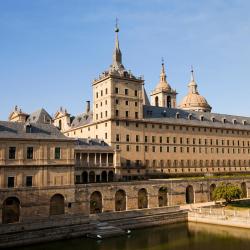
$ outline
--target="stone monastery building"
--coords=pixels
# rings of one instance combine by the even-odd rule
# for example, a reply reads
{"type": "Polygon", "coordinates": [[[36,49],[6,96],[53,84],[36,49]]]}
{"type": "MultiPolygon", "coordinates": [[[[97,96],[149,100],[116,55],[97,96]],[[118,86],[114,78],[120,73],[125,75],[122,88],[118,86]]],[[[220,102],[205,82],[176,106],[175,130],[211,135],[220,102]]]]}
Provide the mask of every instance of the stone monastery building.
{"type": "Polygon", "coordinates": [[[193,71],[191,69],[191,79],[188,85],[188,92],[178,106],[176,98],[177,93],[167,81],[167,79],[163,62],[159,82],[151,94],[151,104],[144,87],[144,80],[140,77],[136,77],[124,67],[118,38],[119,28],[115,29],[116,34],[112,65],[92,82],[93,94],[93,104],[91,110],[89,100],[86,106],[86,112],[73,118],[67,111],[61,108],[53,118],[54,125],[58,127],[66,136],[80,138],[94,138],[102,140],[120,154],[121,167],[115,171],[122,179],[140,179],[146,176],[185,175],[249,171],[250,163],[250,118],[237,116],[211,113],[212,108],[204,97],[199,94],[193,71]]]}
{"type": "MultiPolygon", "coordinates": [[[[51,224],[51,216],[65,215],[73,224],[71,216],[79,217],[97,213],[145,209],[155,209],[156,216],[159,207],[165,207],[188,203],[211,201],[214,188],[222,181],[233,182],[242,188],[245,198],[249,194],[249,176],[243,174],[250,172],[250,118],[230,115],[211,113],[212,108],[204,97],[199,94],[193,70],[191,72],[191,79],[188,85],[188,93],[177,106],[177,93],[167,81],[164,63],[162,65],[159,82],[151,94],[151,104],[144,87],[144,79],[135,76],[123,66],[118,37],[119,29],[116,28],[115,46],[112,65],[92,82],[93,94],[93,105],[87,100],[86,111],[74,117],[69,114],[66,109],[60,108],[52,118],[43,108],[28,115],[16,106],[9,116],[9,121],[0,121],[0,225],[19,222],[28,223],[43,219],[51,224]],[[223,179],[216,176],[229,174],[235,176],[223,179]],[[191,176],[200,177],[213,176],[213,178],[185,178],[191,176]]],[[[8,228],[2,227],[3,233],[8,228]]],[[[125,214],[120,213],[119,218],[125,214]]],[[[22,226],[18,230],[24,230],[22,226]]]]}

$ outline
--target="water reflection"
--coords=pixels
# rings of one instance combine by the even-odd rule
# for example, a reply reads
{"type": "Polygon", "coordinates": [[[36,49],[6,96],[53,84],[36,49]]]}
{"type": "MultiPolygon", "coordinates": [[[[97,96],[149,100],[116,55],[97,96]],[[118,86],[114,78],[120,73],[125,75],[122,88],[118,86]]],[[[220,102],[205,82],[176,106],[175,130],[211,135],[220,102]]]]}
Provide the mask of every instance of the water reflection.
{"type": "Polygon", "coordinates": [[[245,250],[250,249],[250,230],[241,229],[224,227],[207,225],[203,224],[190,223],[188,224],[180,224],[149,228],[141,230],[132,231],[132,235],[125,237],[113,238],[99,241],[83,238],[37,245],[28,247],[16,248],[14,249],[23,250],[73,250],[121,250],[224,250],[232,250],[230,249],[245,250]]]}

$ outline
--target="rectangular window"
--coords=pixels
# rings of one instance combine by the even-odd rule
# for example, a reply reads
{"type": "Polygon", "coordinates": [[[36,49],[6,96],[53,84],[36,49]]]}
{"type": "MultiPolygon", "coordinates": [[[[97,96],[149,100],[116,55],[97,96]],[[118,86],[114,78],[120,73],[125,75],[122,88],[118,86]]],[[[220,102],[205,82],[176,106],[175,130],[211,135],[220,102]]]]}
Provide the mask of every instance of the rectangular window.
{"type": "Polygon", "coordinates": [[[152,147],[152,152],[155,152],[155,146],[152,147]]]}
{"type": "Polygon", "coordinates": [[[119,89],[117,88],[115,88],[115,93],[118,94],[119,93],[119,89]]]}
{"type": "Polygon", "coordinates": [[[14,177],[8,177],[8,184],[7,182],[8,188],[10,188],[14,187],[14,177]]]}
{"type": "Polygon", "coordinates": [[[31,187],[33,185],[33,181],[32,178],[33,180],[32,176],[26,176],[26,185],[27,187],[31,187]]]}
{"type": "Polygon", "coordinates": [[[119,126],[119,121],[116,121],[116,126],[119,126]]]}
{"type": "Polygon", "coordinates": [[[119,116],[119,110],[116,110],[116,116],[119,116]]]}
{"type": "Polygon", "coordinates": [[[129,142],[129,135],[126,135],[126,141],[129,142]]]}
{"type": "Polygon", "coordinates": [[[145,146],[145,152],[149,151],[148,150],[148,146],[145,146]]]}
{"type": "Polygon", "coordinates": [[[120,140],[119,135],[119,134],[116,134],[116,141],[119,142],[119,138],[120,140]]]}
{"type": "Polygon", "coordinates": [[[136,152],[139,152],[139,147],[140,146],[136,145],[136,152]]]}
{"type": "Polygon", "coordinates": [[[155,136],[152,136],[152,143],[155,143],[155,136]]]}
{"type": "Polygon", "coordinates": [[[167,143],[169,143],[169,137],[166,138],[167,143]]]}
{"type": "Polygon", "coordinates": [[[130,151],[130,146],[128,145],[126,145],[126,151],[130,152],[128,151],[130,151]]]}
{"type": "Polygon", "coordinates": [[[135,112],[135,118],[138,119],[138,112],[135,112]]]}
{"type": "Polygon", "coordinates": [[[9,147],[9,159],[15,159],[16,157],[16,147],[9,147]]]}
{"type": "Polygon", "coordinates": [[[125,95],[128,95],[128,89],[125,89],[125,95]]]}
{"type": "Polygon", "coordinates": [[[107,137],[107,133],[105,133],[105,139],[107,139],[108,135],[107,137]]]}
{"type": "Polygon", "coordinates": [[[125,105],[127,105],[128,107],[129,103],[128,101],[127,101],[125,101],[125,105]]]}
{"type": "Polygon", "coordinates": [[[138,103],[136,101],[135,104],[136,108],[138,105],[138,103]]]}
{"type": "Polygon", "coordinates": [[[117,99],[115,100],[116,104],[119,104],[119,100],[117,99]]]}
{"type": "Polygon", "coordinates": [[[136,135],[136,142],[139,142],[139,135],[136,135]]]}
{"type": "Polygon", "coordinates": [[[55,159],[60,159],[61,157],[61,151],[60,147],[56,147],[55,150],[55,159]]]}
{"type": "Polygon", "coordinates": [[[129,115],[129,111],[126,111],[125,114],[126,117],[130,116],[129,115]]]}
{"type": "Polygon", "coordinates": [[[106,88],[105,90],[105,94],[108,94],[108,89],[106,88]]]}
{"type": "Polygon", "coordinates": [[[162,143],[162,137],[160,137],[160,143],[162,143]]]}
{"type": "Polygon", "coordinates": [[[135,96],[139,95],[138,94],[138,91],[136,89],[135,91],[135,96]]]}
{"type": "Polygon", "coordinates": [[[147,136],[145,136],[144,141],[147,142],[147,136]]]}
{"type": "Polygon", "coordinates": [[[27,147],[27,159],[33,159],[33,147],[27,147]]]}

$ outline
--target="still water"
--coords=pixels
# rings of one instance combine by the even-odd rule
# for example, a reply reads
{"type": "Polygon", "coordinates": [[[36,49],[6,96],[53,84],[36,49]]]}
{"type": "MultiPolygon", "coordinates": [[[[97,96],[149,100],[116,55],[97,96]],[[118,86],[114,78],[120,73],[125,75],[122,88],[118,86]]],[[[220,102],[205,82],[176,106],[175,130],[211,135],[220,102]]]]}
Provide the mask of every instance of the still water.
{"type": "Polygon", "coordinates": [[[21,250],[97,250],[171,250],[236,250],[250,250],[250,230],[207,225],[203,224],[198,224],[190,223],[188,224],[180,224],[156,227],[139,230],[134,230],[130,236],[106,239],[101,241],[83,238],[56,242],[25,247],[14,249],[21,250]]]}

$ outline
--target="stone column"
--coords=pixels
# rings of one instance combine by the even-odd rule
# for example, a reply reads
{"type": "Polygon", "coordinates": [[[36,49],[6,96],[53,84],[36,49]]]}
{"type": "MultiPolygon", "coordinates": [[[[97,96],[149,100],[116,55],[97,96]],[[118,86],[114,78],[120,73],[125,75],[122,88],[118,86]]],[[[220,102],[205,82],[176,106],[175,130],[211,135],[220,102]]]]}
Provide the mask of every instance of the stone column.
{"type": "Polygon", "coordinates": [[[107,154],[106,158],[107,156],[106,163],[107,168],[109,165],[109,154],[107,152],[106,156],[107,154]]]}

